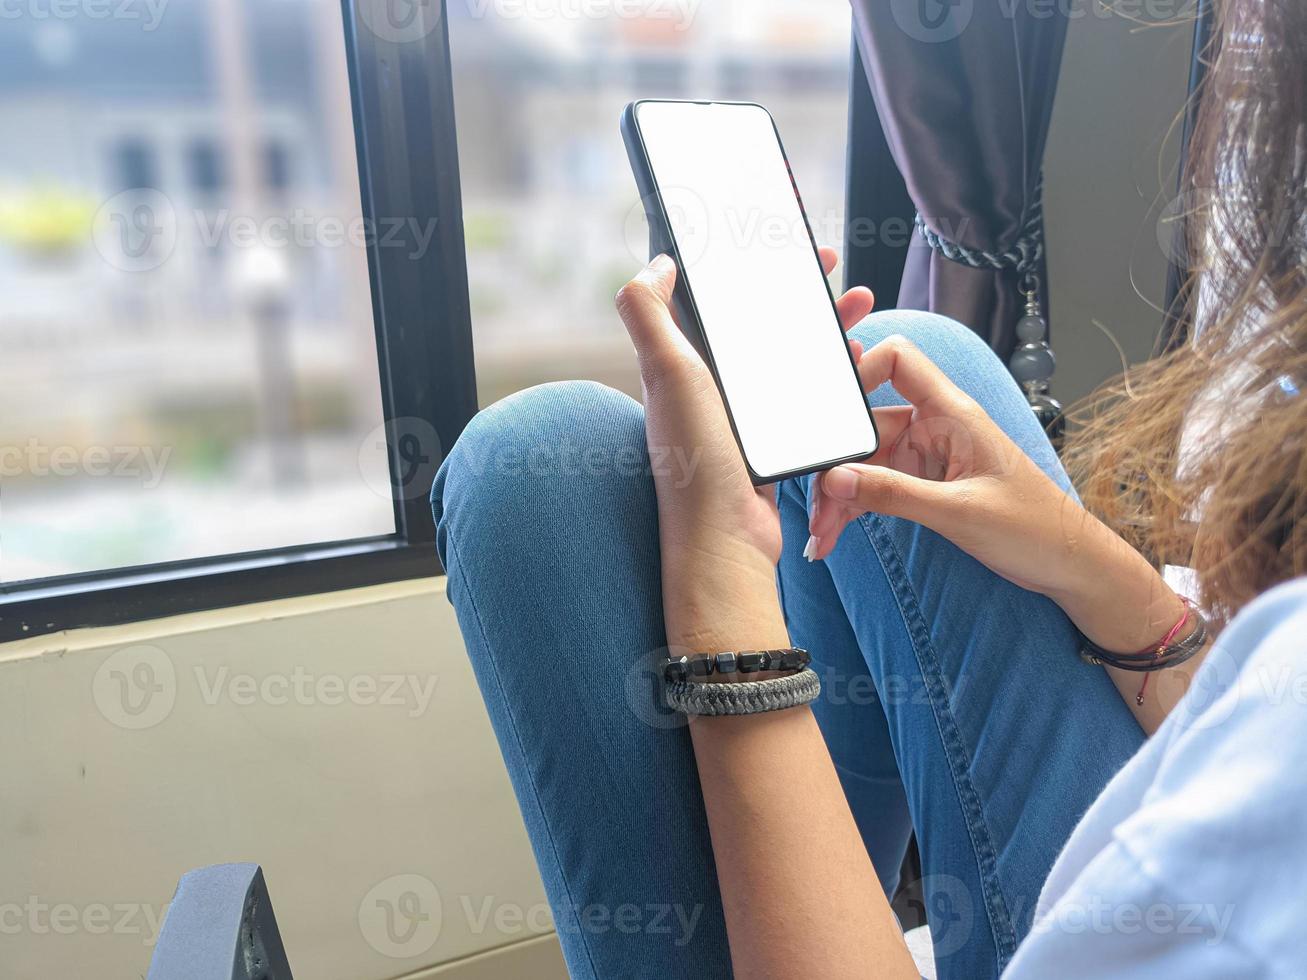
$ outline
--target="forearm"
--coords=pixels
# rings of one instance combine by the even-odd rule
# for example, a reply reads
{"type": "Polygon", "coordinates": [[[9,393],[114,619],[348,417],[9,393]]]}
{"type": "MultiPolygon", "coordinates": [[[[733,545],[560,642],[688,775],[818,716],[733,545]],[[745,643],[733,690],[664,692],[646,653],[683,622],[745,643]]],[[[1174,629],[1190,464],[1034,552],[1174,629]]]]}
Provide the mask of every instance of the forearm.
{"type": "Polygon", "coordinates": [[[812,712],[806,707],[741,718],[699,718],[690,724],[723,901],[735,976],[755,978],[834,977],[918,977],[853,819],[812,712]]]}
{"type": "MultiPolygon", "coordinates": [[[[852,816],[832,762],[810,708],[802,707],[744,717],[693,718],[690,728],[709,825],[735,975],[752,978],[864,976],[918,977],[852,816]]],[[[696,614],[686,615],[686,603],[668,603],[669,643],[704,651],[785,647],[789,642],[769,575],[741,568],[741,576],[727,590],[731,596],[712,615],[707,608],[724,595],[696,593],[696,614]]]]}

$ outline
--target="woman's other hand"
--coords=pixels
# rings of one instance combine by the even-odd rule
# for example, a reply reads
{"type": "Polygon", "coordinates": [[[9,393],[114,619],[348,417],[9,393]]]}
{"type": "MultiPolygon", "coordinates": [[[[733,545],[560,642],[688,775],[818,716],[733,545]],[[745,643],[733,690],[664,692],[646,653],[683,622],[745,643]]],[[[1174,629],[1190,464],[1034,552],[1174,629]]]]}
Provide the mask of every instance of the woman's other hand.
{"type": "Polygon", "coordinates": [[[810,555],[817,560],[829,556],[846,525],[867,512],[904,518],[931,528],[1011,582],[1055,599],[1085,634],[1107,648],[1130,652],[1156,642],[1182,611],[1181,603],[1146,560],[1086,511],[1039,468],[984,411],[915,346],[903,337],[889,337],[863,354],[858,367],[865,391],[872,392],[888,382],[909,404],[874,409],[881,447],[867,463],[842,465],[815,478],[810,511],[810,555]]]}
{"type": "Polygon", "coordinates": [[[810,527],[812,558],[827,558],[846,524],[867,511],[905,518],[937,531],[1000,574],[1023,587],[1040,591],[1061,584],[1064,562],[1060,553],[1068,538],[1080,535],[1087,515],[1015,445],[975,401],[965,394],[909,340],[893,335],[862,355],[858,367],[864,390],[870,393],[888,382],[909,405],[874,409],[881,448],[866,463],[841,465],[815,479],[810,527]]]}

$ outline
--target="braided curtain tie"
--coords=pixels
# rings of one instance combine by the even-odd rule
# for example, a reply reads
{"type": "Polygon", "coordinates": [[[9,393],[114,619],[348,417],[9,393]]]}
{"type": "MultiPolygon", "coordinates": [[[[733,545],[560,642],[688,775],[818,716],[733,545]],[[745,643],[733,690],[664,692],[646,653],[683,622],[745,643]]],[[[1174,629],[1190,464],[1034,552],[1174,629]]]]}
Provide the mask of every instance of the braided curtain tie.
{"type": "Polygon", "coordinates": [[[1055,448],[1059,448],[1065,427],[1065,419],[1061,404],[1049,392],[1049,381],[1055,369],[1055,357],[1048,340],[1048,323],[1042,312],[1039,267],[1044,255],[1043,204],[1043,177],[1041,173],[1033,191],[1016,241],[1004,251],[972,249],[951,241],[929,228],[919,211],[916,216],[915,225],[922,238],[931,249],[950,261],[973,268],[1001,272],[1012,269],[1017,275],[1017,287],[1024,298],[1024,311],[1013,327],[1016,343],[1008,359],[1009,370],[1020,385],[1041,426],[1048,434],[1055,448]]]}
{"type": "Polygon", "coordinates": [[[1044,247],[1043,232],[1043,180],[1042,175],[1035,189],[1033,202],[1029,208],[1018,239],[1007,250],[996,252],[968,248],[946,238],[931,229],[919,211],[915,216],[915,227],[930,248],[952,261],[975,268],[985,268],[997,271],[1012,269],[1023,275],[1034,271],[1042,260],[1044,247]]]}

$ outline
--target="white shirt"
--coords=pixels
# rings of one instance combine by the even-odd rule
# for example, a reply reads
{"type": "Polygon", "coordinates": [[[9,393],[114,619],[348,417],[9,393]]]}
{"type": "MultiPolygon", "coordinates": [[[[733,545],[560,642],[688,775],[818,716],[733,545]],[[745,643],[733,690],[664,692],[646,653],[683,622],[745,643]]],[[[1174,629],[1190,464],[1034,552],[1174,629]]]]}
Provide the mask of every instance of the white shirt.
{"type": "Polygon", "coordinates": [[[1108,978],[1115,980],[1234,980],[1257,977],[1307,977],[1307,774],[1307,581],[1304,577],[1270,591],[1245,608],[1222,633],[1185,696],[1158,731],[1110,783],[1073,832],[1045,882],[1033,928],[1004,974],[1004,980],[1108,978]]]}

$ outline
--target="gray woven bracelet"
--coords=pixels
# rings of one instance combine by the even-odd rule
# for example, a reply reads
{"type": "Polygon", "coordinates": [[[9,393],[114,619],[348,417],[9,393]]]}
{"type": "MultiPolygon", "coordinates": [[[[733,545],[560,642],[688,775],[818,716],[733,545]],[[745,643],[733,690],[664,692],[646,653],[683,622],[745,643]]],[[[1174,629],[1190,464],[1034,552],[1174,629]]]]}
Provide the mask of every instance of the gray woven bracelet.
{"type": "Polygon", "coordinates": [[[670,682],[665,685],[665,701],[669,708],[691,715],[714,716],[755,714],[785,709],[809,703],[819,696],[821,688],[819,678],[811,669],[805,668],[799,672],[767,680],[720,684],[685,681],[670,682]]]}

